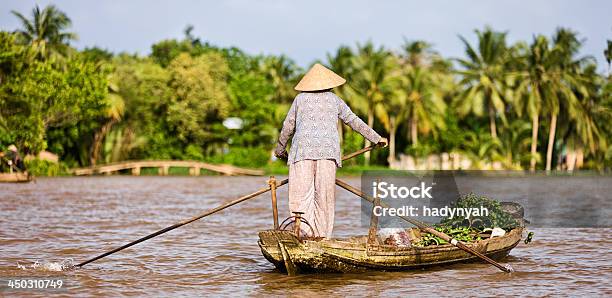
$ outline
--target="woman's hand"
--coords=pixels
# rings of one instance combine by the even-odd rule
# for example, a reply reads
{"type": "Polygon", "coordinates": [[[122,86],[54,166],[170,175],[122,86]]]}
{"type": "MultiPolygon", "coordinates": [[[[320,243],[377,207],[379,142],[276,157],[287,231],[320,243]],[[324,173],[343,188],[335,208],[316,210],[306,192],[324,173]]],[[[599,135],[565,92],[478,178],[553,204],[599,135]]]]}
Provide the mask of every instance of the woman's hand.
{"type": "Polygon", "coordinates": [[[377,144],[378,146],[383,147],[381,148],[387,147],[388,143],[388,142],[387,138],[383,138],[385,137],[381,138],[377,144]]]}
{"type": "Polygon", "coordinates": [[[286,150],[284,149],[280,150],[279,149],[275,150],[275,156],[280,159],[284,160],[288,159],[288,154],[286,150]]]}

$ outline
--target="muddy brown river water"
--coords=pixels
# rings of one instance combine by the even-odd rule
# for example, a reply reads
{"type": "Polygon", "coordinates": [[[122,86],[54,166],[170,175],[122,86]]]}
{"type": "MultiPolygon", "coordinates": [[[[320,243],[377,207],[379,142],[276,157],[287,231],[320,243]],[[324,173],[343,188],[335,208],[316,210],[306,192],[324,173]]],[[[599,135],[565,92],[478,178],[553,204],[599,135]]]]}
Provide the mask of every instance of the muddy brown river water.
{"type": "MultiPolygon", "coordinates": [[[[257,245],[257,231],[271,228],[272,222],[269,193],[248,201],[194,223],[147,241],[76,270],[56,272],[32,265],[37,261],[41,264],[73,261],[77,263],[235,198],[265,186],[267,177],[145,177],[112,176],[108,177],[60,178],[39,178],[34,184],[0,184],[0,279],[34,276],[60,278],[65,282],[63,290],[0,290],[0,296],[30,295],[45,296],[52,293],[74,296],[194,296],[213,295],[286,296],[458,296],[472,295],[495,296],[578,296],[612,296],[612,228],[534,228],[534,241],[529,244],[520,243],[503,262],[510,263],[517,272],[506,274],[487,264],[474,263],[407,272],[372,272],[361,274],[311,274],[289,277],[277,271],[262,256],[257,245]]],[[[360,200],[338,188],[335,236],[345,236],[368,233],[360,222],[360,200]]],[[[287,216],[286,186],[279,191],[280,220],[287,216]]],[[[612,200],[612,178],[600,184],[610,189],[603,202],[612,200]]],[[[359,178],[350,178],[349,183],[359,185],[359,178]]],[[[600,207],[610,212],[609,204],[600,207]]]]}

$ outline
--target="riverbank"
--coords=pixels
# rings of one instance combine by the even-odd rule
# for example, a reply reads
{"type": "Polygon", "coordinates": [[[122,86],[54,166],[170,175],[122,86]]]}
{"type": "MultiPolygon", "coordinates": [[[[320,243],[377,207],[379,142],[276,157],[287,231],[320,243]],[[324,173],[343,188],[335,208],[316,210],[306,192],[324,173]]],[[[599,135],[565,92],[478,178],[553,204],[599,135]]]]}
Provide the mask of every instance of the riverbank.
{"type": "MultiPolygon", "coordinates": [[[[578,171],[537,171],[534,173],[528,171],[512,170],[466,170],[468,171],[455,170],[454,173],[458,174],[474,176],[497,176],[506,177],[529,176],[592,176],[612,175],[611,171],[582,170],[578,171]]],[[[29,172],[36,177],[45,177],[72,176],[71,170],[64,162],[54,163],[47,161],[34,159],[26,163],[29,172]]],[[[370,166],[346,164],[342,167],[337,169],[337,175],[342,176],[357,176],[361,175],[365,172],[375,172],[381,175],[401,175],[412,172],[422,172],[428,170],[396,170],[385,166],[375,165],[370,166]]],[[[264,171],[264,176],[277,175],[288,175],[288,167],[285,162],[279,161],[269,163],[262,167],[255,169],[264,171]]],[[[189,168],[185,167],[170,167],[168,170],[168,176],[188,176],[192,174],[189,168]]],[[[141,168],[138,175],[151,176],[156,176],[160,174],[158,168],[141,168]]],[[[217,176],[222,174],[204,169],[200,169],[200,175],[207,176],[217,176]]],[[[129,170],[117,172],[120,175],[132,175],[129,170]]]]}
{"type": "MultiPolygon", "coordinates": [[[[63,162],[56,163],[40,160],[31,160],[26,163],[29,172],[33,175],[39,177],[72,176],[71,169],[63,162]]],[[[345,165],[337,170],[338,175],[345,176],[356,176],[360,175],[365,171],[383,171],[396,172],[384,166],[345,165]]],[[[288,175],[288,167],[285,162],[279,161],[269,163],[262,167],[255,169],[263,170],[266,176],[273,175],[288,175]]],[[[188,176],[192,174],[189,168],[185,167],[170,167],[168,170],[168,176],[188,176]]],[[[158,168],[141,168],[138,175],[149,176],[156,176],[160,174],[158,168]]],[[[219,173],[201,168],[200,175],[207,176],[216,176],[220,175],[219,173]]],[[[129,170],[117,172],[121,175],[132,175],[129,170]]]]}

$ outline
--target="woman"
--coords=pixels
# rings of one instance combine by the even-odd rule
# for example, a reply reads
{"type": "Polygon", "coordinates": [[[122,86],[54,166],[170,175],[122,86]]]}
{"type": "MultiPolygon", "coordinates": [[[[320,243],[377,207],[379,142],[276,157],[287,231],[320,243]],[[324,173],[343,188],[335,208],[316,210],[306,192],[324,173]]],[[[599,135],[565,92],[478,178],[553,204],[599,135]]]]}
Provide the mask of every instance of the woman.
{"type": "MultiPolygon", "coordinates": [[[[339,138],[337,127],[339,119],[373,143],[386,146],[387,140],[383,138],[353,113],[343,100],[331,92],[332,88],[342,85],[346,80],[320,64],[315,64],[295,87],[296,91],[302,91],[295,98],[283,124],[275,152],[276,157],[287,158],[289,167],[289,204],[290,212],[303,212],[303,218],[307,220],[314,230],[315,235],[310,236],[330,238],[333,230],[335,201],[335,180],[336,168],[341,166],[341,162],[339,138]],[[291,149],[288,155],[285,149],[290,136],[293,135],[291,149]]],[[[304,233],[310,233],[309,229],[304,229],[304,233]]]]}

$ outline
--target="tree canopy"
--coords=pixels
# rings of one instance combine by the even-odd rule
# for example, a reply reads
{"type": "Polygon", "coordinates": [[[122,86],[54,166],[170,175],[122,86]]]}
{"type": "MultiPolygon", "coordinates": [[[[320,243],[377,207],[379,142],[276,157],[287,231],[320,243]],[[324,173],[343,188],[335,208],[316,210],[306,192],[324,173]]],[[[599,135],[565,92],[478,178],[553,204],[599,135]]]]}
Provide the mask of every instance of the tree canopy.
{"type": "MultiPolygon", "coordinates": [[[[293,88],[305,70],[285,55],[252,55],[235,48],[219,47],[193,35],[193,26],[187,26],[183,39],[166,39],[153,44],[151,54],[146,56],[118,53],[94,47],[77,50],[69,45],[75,38],[69,17],[55,6],[35,7],[29,17],[13,12],[22,25],[16,32],[0,32],[0,150],[15,143],[21,151],[34,154],[45,149],[58,154],[63,164],[70,167],[132,159],[191,159],[258,167],[268,164],[281,124],[296,93],[293,88]]],[[[400,49],[385,48],[370,41],[329,51],[325,63],[349,82],[335,90],[356,113],[382,134],[389,137],[391,150],[374,152],[370,159],[373,165],[391,165],[404,155],[424,158],[437,154],[462,154],[472,161],[472,168],[484,168],[486,164],[497,163],[508,169],[545,169],[579,167],[606,169],[612,168],[612,106],[610,66],[612,42],[602,52],[608,64],[606,74],[599,73],[594,58],[579,56],[582,42],[578,33],[562,27],[550,35],[535,34],[532,40],[508,43],[506,34],[489,27],[475,31],[476,41],[470,44],[463,36],[456,41],[465,47],[464,57],[444,58],[426,40],[406,41],[400,49]]],[[[345,127],[339,127],[344,152],[364,147],[364,139],[345,127]]],[[[358,162],[368,163],[368,157],[358,162]]]]}

